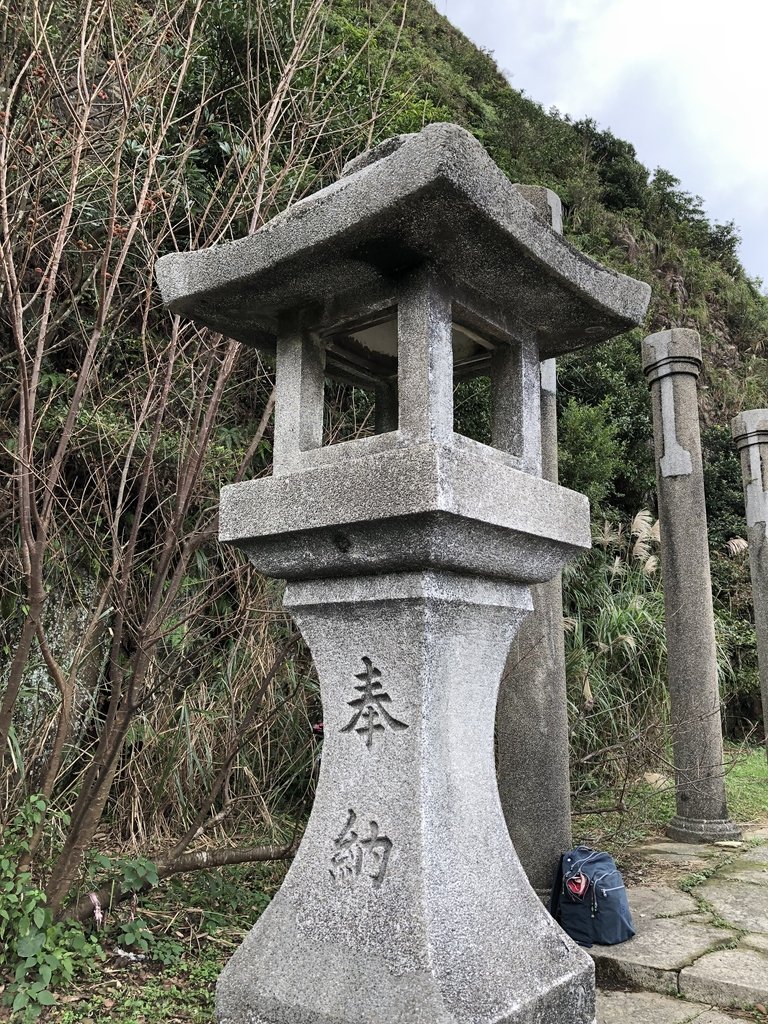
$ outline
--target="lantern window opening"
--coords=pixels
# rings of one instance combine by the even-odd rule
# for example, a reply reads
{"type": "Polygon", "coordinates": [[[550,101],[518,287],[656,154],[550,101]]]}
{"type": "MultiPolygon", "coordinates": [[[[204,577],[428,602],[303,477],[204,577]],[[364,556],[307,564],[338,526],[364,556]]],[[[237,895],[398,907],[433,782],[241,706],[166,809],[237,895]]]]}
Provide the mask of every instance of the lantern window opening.
{"type": "Polygon", "coordinates": [[[492,395],[492,385],[490,372],[461,376],[454,379],[454,405],[453,412],[455,433],[492,447],[492,417],[491,413],[492,395]]]}
{"type": "MultiPolygon", "coordinates": [[[[532,332],[526,324],[514,325],[496,314],[493,304],[448,285],[453,387],[453,433],[503,452],[527,472],[538,472],[538,454],[530,451],[525,436],[527,430],[540,428],[534,421],[539,411],[523,409],[523,379],[532,356],[532,332]]],[[[399,345],[410,343],[407,335],[401,338],[397,302],[387,302],[361,316],[348,315],[329,326],[317,327],[311,332],[325,353],[325,406],[322,448],[400,431],[399,389],[402,384],[399,345]]]]}
{"type": "Polygon", "coordinates": [[[369,437],[376,433],[376,390],[340,380],[326,377],[324,384],[324,416],[322,446],[325,447],[369,437]]]}
{"type": "Polygon", "coordinates": [[[368,436],[395,432],[398,428],[398,333],[397,306],[390,305],[367,316],[350,320],[316,333],[325,351],[325,427],[323,433],[323,446],[359,440],[368,436]]]}

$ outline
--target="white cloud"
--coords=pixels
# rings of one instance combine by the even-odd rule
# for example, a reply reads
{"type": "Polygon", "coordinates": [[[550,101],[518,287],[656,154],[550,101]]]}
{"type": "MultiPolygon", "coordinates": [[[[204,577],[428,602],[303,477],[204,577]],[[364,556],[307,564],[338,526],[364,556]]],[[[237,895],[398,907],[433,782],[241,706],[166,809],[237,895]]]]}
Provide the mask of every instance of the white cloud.
{"type": "Polygon", "coordinates": [[[639,157],[650,169],[661,164],[681,179],[684,189],[702,196],[713,220],[736,220],[745,239],[741,254],[748,271],[768,282],[768,132],[764,127],[768,105],[765,42],[768,37],[768,5],[759,0],[731,0],[726,5],[699,0],[561,0],[436,0],[437,8],[479,45],[493,50],[499,65],[510,73],[512,84],[546,107],[554,106],[575,117],[591,117],[637,147],[639,157]]]}

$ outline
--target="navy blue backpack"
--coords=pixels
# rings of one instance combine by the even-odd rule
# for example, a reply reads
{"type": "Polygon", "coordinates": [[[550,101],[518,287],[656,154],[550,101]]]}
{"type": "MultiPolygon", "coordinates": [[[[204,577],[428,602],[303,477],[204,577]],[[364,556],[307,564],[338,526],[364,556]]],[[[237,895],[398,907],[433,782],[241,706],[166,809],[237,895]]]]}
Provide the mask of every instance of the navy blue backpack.
{"type": "Polygon", "coordinates": [[[590,947],[594,944],[611,945],[621,943],[633,937],[635,933],[628,903],[625,885],[613,859],[609,854],[581,846],[563,854],[558,868],[550,900],[550,912],[566,933],[581,946],[590,947]]]}

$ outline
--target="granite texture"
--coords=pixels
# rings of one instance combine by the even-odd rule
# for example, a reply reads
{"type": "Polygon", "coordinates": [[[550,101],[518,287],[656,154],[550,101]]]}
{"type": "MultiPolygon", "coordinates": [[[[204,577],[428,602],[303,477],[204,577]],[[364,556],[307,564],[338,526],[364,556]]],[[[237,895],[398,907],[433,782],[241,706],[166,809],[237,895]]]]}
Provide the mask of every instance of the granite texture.
{"type": "Polygon", "coordinates": [[[307,450],[320,449],[322,442],[326,353],[322,346],[297,322],[296,317],[283,324],[279,355],[276,366],[276,393],[274,434],[273,447],[273,471],[275,475],[283,475],[300,470],[303,466],[302,453],[307,450]]]}
{"type": "Polygon", "coordinates": [[[509,840],[495,786],[493,740],[497,688],[508,646],[531,602],[525,586],[423,571],[289,584],[284,599],[312,652],[321,682],[325,740],[316,799],[302,844],[279,893],[222,973],[216,993],[219,1024],[295,1024],[300,1021],[423,1024],[514,1022],[521,1024],[591,1024],[595,1016],[591,961],[553,922],[528,884],[509,840]]]}
{"type": "Polygon", "coordinates": [[[675,775],[676,814],[668,827],[668,836],[679,841],[696,843],[737,838],[740,832],[729,820],[725,795],[720,697],[718,688],[715,636],[696,383],[701,364],[701,349],[698,334],[693,330],[677,328],[646,337],[642,347],[643,366],[650,384],[654,427],[658,500],[661,535],[661,559],[664,582],[665,621],[675,775]]]}
{"type": "Polygon", "coordinates": [[[743,477],[755,624],[763,717],[763,730],[768,755],[768,408],[744,411],[733,420],[732,432],[740,453],[743,477]]]}
{"type": "Polygon", "coordinates": [[[541,476],[539,373],[539,348],[535,330],[515,328],[501,312],[479,305],[477,297],[456,286],[451,292],[441,278],[425,268],[408,273],[396,286],[397,316],[374,327],[375,340],[363,344],[364,333],[319,336],[302,325],[302,316],[286,315],[281,320],[276,349],[277,364],[274,475],[286,475],[353,457],[426,442],[470,445],[471,440],[454,434],[454,379],[486,374],[490,377],[494,448],[497,458],[502,451],[509,466],[541,476]],[[322,447],[324,378],[338,374],[341,364],[344,378],[372,389],[376,399],[375,436],[322,447]],[[461,298],[462,320],[471,324],[457,343],[453,321],[452,291],[461,298]]]}
{"type": "Polygon", "coordinates": [[[265,574],[290,579],[426,566],[536,582],[554,577],[567,559],[590,546],[588,500],[583,496],[506,465],[490,446],[458,443],[399,446],[375,454],[350,457],[290,475],[267,477],[222,488],[220,507],[220,539],[241,546],[265,574]]]}
{"type": "Polygon", "coordinates": [[[601,266],[563,240],[534,210],[467,131],[453,124],[432,124],[417,133],[391,139],[349,167],[341,180],[298,202],[249,237],[196,252],[166,255],[158,263],[157,274],[164,300],[172,310],[263,350],[274,351],[280,313],[290,309],[312,307],[315,326],[329,324],[328,311],[343,282],[353,292],[387,288],[405,273],[428,263],[449,281],[457,280],[496,302],[539,333],[542,358],[608,338],[642,321],[650,295],[649,286],[601,266]]]}
{"type": "Polygon", "coordinates": [[[548,902],[559,858],[572,847],[567,703],[566,699],[561,577],[559,573],[552,581],[532,587],[533,613],[523,622],[519,637],[512,643],[503,678],[497,713],[499,792],[511,838],[529,880],[543,901],[548,902]]]}
{"type": "MultiPolygon", "coordinates": [[[[739,827],[728,817],[718,819],[694,817],[688,813],[690,803],[695,802],[704,807],[710,805],[714,814],[720,801],[719,789],[716,783],[717,776],[712,774],[713,768],[717,767],[714,761],[695,763],[693,768],[687,767],[677,773],[679,780],[676,790],[677,805],[683,809],[672,818],[666,828],[666,834],[672,839],[685,843],[714,842],[741,834],[739,827]]],[[[699,721],[703,722],[707,716],[700,713],[699,721]]],[[[682,759],[681,764],[685,765],[686,761],[682,759]]],[[[727,806],[723,809],[727,814],[727,806]]]]}
{"type": "MultiPolygon", "coordinates": [[[[546,905],[561,855],[572,847],[569,760],[569,742],[561,579],[559,574],[550,581],[530,587],[535,611],[524,620],[511,648],[500,687],[496,724],[499,793],[510,836],[529,880],[546,905]]],[[[539,374],[541,426],[542,476],[553,484],[558,483],[558,453],[556,391],[556,361],[552,359],[540,363],[539,374]]],[[[516,186],[521,193],[559,233],[562,229],[562,211],[559,198],[551,190],[536,186],[516,186]]],[[[503,447],[494,433],[494,446],[503,447]]]]}
{"type": "Polygon", "coordinates": [[[540,218],[558,234],[562,236],[563,228],[563,222],[562,203],[558,195],[552,190],[542,186],[516,183],[512,186],[525,200],[531,204],[540,218]]]}

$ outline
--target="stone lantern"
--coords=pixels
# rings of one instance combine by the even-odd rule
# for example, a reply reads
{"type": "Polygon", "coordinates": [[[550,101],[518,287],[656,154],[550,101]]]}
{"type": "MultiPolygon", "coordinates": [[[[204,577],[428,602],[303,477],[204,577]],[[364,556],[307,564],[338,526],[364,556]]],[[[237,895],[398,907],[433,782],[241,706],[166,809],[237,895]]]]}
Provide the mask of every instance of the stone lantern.
{"type": "Polygon", "coordinates": [[[493,735],[497,688],[510,643],[531,605],[529,584],[550,580],[568,559],[591,545],[587,499],[541,478],[539,361],[605,339],[642,321],[650,294],[647,286],[604,268],[582,255],[546,224],[465,130],[443,123],[389,141],[347,165],[341,180],[291,207],[251,236],[219,247],[163,259],[157,268],[164,299],[172,310],[276,356],[277,387],[273,476],[223,488],[219,538],[242,548],[263,573],[288,580],[284,600],[312,652],[321,682],[325,741],[315,804],[302,842],[282,888],[224,970],[217,986],[217,1015],[221,1024],[524,1022],[528,1024],[591,1024],[595,1016],[592,961],[552,921],[525,878],[505,826],[495,781],[493,735]],[[375,433],[369,437],[323,446],[323,388],[328,377],[369,389],[375,402],[375,433]],[[453,383],[480,375],[491,378],[492,445],[481,444],[454,431],[453,383]]]}

